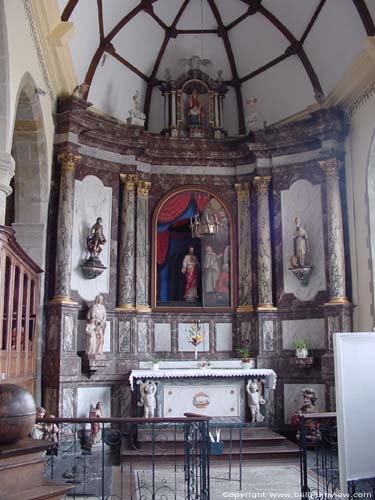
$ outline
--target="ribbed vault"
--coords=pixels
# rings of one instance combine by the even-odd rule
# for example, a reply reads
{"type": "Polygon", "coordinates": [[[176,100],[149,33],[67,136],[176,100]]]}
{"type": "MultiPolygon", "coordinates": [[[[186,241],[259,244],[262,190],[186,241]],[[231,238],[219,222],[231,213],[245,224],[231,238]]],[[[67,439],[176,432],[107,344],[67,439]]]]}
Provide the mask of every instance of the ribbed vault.
{"type": "Polygon", "coordinates": [[[232,90],[232,97],[228,97],[228,109],[234,103],[236,108],[237,132],[245,132],[244,101],[248,95],[256,95],[261,102],[269,98],[274,100],[278,82],[281,102],[274,102],[272,110],[265,113],[268,120],[274,120],[316,100],[320,101],[331,89],[358,51],[364,38],[375,35],[374,18],[375,8],[364,0],[270,0],[101,0],[59,0],[62,21],[74,21],[76,31],[72,50],[78,78],[91,86],[87,96],[95,105],[97,99],[104,111],[125,116],[129,99],[118,98],[116,102],[125,106],[122,111],[111,103],[120,92],[119,82],[116,76],[122,71],[130,72],[132,84],[126,85],[127,77],[118,76],[124,84],[124,92],[132,93],[138,78],[138,87],[143,93],[145,115],[158,108],[153,99],[157,99],[156,87],[163,78],[163,72],[167,66],[175,78],[180,71],[175,65],[180,57],[188,57],[196,53],[212,59],[214,70],[222,69],[226,83],[232,90]],[[289,88],[293,81],[302,89],[293,96],[294,89],[289,88]],[[117,61],[105,72],[105,68],[109,57],[117,61]],[[288,92],[292,92],[289,109],[284,102],[288,92]]]}

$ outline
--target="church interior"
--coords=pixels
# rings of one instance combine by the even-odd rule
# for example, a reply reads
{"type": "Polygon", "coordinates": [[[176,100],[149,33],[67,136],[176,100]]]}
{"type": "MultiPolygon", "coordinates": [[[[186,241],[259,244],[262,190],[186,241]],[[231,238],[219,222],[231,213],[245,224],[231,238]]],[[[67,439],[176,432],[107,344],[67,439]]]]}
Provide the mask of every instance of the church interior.
{"type": "Polygon", "coordinates": [[[68,419],[95,417],[181,418],[187,413],[216,417],[225,422],[251,422],[255,426],[295,436],[295,417],[311,395],[309,411],[319,413],[336,411],[333,339],[336,332],[372,332],[374,324],[375,208],[375,2],[369,0],[0,0],[0,315],[0,384],[11,383],[28,390],[47,415],[68,419]],[[253,382],[259,399],[252,403],[253,382]]]}

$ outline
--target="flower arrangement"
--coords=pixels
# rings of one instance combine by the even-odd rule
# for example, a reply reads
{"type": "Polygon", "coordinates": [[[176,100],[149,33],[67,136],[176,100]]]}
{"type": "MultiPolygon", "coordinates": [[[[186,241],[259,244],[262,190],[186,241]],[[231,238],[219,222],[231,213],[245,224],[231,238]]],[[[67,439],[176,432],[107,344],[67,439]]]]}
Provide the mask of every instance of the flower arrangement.
{"type": "Polygon", "coordinates": [[[188,331],[190,338],[190,343],[194,346],[195,352],[195,359],[197,359],[197,350],[198,346],[202,341],[203,343],[204,337],[201,328],[200,322],[199,321],[195,321],[191,326],[188,331]]]}

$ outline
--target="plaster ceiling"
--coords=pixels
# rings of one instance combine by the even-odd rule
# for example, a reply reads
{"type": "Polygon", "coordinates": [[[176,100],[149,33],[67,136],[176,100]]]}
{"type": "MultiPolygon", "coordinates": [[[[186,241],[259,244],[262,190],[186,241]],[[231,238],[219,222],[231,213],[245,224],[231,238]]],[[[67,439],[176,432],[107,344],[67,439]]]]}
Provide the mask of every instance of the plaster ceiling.
{"type": "Polygon", "coordinates": [[[219,69],[223,69],[223,76],[230,90],[226,97],[224,110],[226,127],[232,135],[244,131],[245,101],[250,96],[258,97],[258,107],[268,123],[273,123],[305,108],[328,94],[360,52],[365,36],[374,36],[375,0],[101,0],[59,0],[61,20],[74,22],[75,32],[70,44],[78,81],[91,84],[87,99],[103,111],[124,120],[132,106],[132,97],[137,89],[141,91],[145,113],[149,118],[149,129],[158,133],[162,127],[162,99],[157,86],[158,80],[163,80],[165,69],[169,67],[172,77],[177,77],[183,70],[177,65],[180,58],[197,55],[213,60],[208,72],[214,79],[219,69]]]}

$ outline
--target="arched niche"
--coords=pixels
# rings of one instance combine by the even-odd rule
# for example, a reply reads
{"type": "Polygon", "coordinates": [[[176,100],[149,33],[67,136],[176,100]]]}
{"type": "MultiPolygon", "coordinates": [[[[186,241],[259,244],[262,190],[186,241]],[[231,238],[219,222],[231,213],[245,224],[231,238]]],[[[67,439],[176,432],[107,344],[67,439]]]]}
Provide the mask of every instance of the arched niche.
{"type": "Polygon", "coordinates": [[[10,218],[8,212],[7,223],[12,225],[16,232],[16,238],[18,242],[32,259],[41,267],[45,268],[46,232],[48,213],[49,187],[49,171],[46,138],[41,106],[38,95],[35,90],[36,84],[29,73],[25,73],[20,83],[15,113],[15,118],[12,142],[12,155],[15,161],[15,174],[13,182],[14,192],[7,205],[7,212],[11,211],[10,218]]]}
{"type": "Polygon", "coordinates": [[[171,191],[160,200],[155,209],[152,222],[152,273],[151,302],[154,310],[229,311],[233,309],[235,302],[235,269],[232,252],[234,239],[234,229],[232,212],[225,201],[216,193],[206,187],[195,185],[187,185],[171,191]],[[201,221],[202,235],[198,237],[192,233],[191,225],[196,219],[201,221]],[[209,234],[208,221],[214,222],[218,229],[217,234],[209,234]]]}

